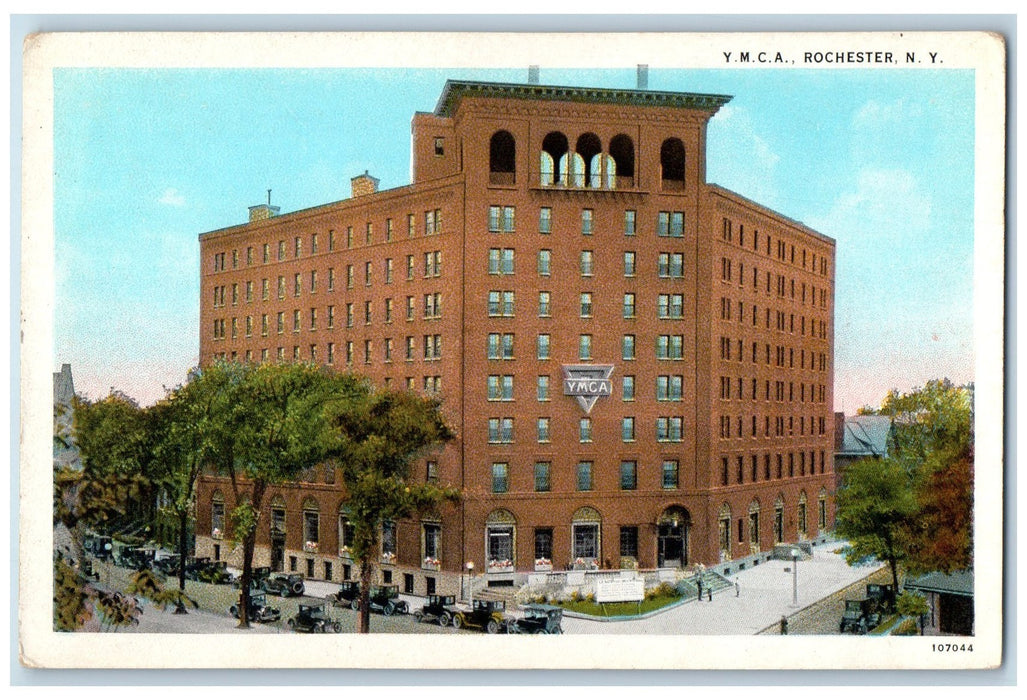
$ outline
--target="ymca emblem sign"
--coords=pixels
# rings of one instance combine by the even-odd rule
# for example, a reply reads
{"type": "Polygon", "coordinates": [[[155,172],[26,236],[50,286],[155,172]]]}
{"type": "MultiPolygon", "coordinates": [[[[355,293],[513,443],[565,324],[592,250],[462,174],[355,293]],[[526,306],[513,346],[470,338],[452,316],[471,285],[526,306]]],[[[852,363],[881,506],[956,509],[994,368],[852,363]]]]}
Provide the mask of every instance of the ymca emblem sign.
{"type": "Polygon", "coordinates": [[[564,378],[564,395],[575,397],[583,410],[589,414],[599,397],[612,395],[612,383],[610,379],[615,365],[579,365],[566,365],[562,367],[564,378]]]}

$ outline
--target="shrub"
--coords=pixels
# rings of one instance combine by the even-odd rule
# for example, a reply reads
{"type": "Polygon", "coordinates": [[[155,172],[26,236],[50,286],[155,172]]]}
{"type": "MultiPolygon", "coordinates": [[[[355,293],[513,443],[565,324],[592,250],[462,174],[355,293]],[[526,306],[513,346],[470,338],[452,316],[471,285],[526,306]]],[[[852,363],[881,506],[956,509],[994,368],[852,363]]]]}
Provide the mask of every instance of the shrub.
{"type": "Polygon", "coordinates": [[[918,634],[918,628],[916,620],[912,618],[906,618],[893,630],[892,634],[896,636],[914,636],[918,634]]]}

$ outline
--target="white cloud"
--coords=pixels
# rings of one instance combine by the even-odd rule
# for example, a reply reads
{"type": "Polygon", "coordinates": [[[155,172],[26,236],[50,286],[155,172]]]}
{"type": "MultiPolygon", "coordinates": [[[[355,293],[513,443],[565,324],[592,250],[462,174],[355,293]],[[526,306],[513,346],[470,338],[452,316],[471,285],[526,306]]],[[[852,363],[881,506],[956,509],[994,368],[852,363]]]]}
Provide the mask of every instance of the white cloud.
{"type": "Polygon", "coordinates": [[[819,230],[832,231],[839,236],[850,235],[848,242],[871,240],[877,243],[887,239],[894,247],[902,247],[903,242],[910,242],[926,234],[931,226],[932,202],[930,193],[924,191],[916,177],[908,171],[901,169],[865,168],[858,173],[854,188],[840,195],[831,210],[822,221],[809,221],[810,225],[819,230]]]}
{"type": "Polygon", "coordinates": [[[904,100],[900,99],[889,103],[883,103],[876,100],[871,100],[862,105],[853,115],[852,124],[853,128],[879,130],[885,125],[906,124],[920,116],[922,110],[919,104],[907,104],[904,100]]]}
{"type": "Polygon", "coordinates": [[[781,158],[768,140],[761,136],[755,121],[747,110],[728,104],[721,108],[710,124],[709,152],[707,160],[710,171],[710,181],[722,185],[756,201],[767,202],[776,202],[775,172],[781,158]]]}
{"type": "Polygon", "coordinates": [[[185,197],[175,188],[167,188],[158,199],[158,203],[170,206],[178,207],[182,207],[186,205],[185,197]]]}

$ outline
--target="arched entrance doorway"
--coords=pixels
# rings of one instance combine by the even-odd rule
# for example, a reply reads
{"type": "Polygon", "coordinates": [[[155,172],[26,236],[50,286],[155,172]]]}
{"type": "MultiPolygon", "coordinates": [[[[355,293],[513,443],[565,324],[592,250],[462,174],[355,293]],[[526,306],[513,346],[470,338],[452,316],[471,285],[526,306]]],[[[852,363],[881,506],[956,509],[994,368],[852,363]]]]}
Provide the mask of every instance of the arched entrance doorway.
{"type": "Polygon", "coordinates": [[[688,543],[691,520],[689,512],[681,506],[671,506],[662,513],[657,523],[658,534],[657,541],[657,566],[661,568],[682,568],[688,564],[688,543]]]}

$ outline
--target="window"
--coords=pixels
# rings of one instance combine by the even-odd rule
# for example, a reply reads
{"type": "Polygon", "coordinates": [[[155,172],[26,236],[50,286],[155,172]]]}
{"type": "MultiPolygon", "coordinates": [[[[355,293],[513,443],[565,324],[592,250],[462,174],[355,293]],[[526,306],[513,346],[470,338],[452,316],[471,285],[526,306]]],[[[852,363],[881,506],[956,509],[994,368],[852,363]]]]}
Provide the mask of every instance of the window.
{"type": "Polygon", "coordinates": [[[633,442],[635,439],[635,421],[634,417],[622,417],[622,442],[633,442]]]}
{"type": "Polygon", "coordinates": [[[328,364],[333,364],[334,362],[335,346],[334,342],[328,342],[326,350],[327,358],[326,360],[328,364]]]}
{"type": "Polygon", "coordinates": [[[584,292],[580,294],[580,317],[585,318],[590,318],[593,312],[592,299],[592,293],[588,292],[584,292]]]}
{"type": "Polygon", "coordinates": [[[422,523],[423,550],[425,559],[438,560],[441,556],[441,525],[437,523],[422,523]]]}
{"type": "Polygon", "coordinates": [[[435,235],[436,231],[435,210],[430,210],[425,212],[424,211],[425,232],[425,236],[435,235]]]}
{"type": "Polygon", "coordinates": [[[248,280],[245,284],[245,299],[247,303],[251,303],[253,300],[253,282],[248,280]]]}
{"type": "Polygon", "coordinates": [[[434,137],[434,155],[439,156],[444,156],[444,147],[445,141],[443,137],[434,137]]]}
{"type": "Polygon", "coordinates": [[[423,299],[424,303],[424,319],[432,319],[441,318],[441,293],[436,292],[431,294],[426,294],[423,299]]]}
{"type": "Polygon", "coordinates": [[[489,333],[488,338],[488,342],[487,346],[488,350],[487,355],[488,359],[513,359],[513,352],[514,334],[489,333]]]}
{"type": "Polygon", "coordinates": [[[682,441],[682,433],[683,417],[658,417],[656,424],[656,433],[658,442],[678,442],[682,441]]]}
{"type": "Polygon", "coordinates": [[[265,337],[268,335],[268,314],[262,314],[261,319],[261,335],[265,337]]]}
{"type": "Polygon", "coordinates": [[[623,297],[623,318],[629,319],[635,317],[635,293],[625,293],[623,297]]]}
{"type": "Polygon", "coordinates": [[[656,397],[658,401],[678,401],[682,400],[683,377],[680,375],[661,375],[657,376],[656,393],[656,397]]]}
{"type": "Polygon", "coordinates": [[[627,277],[634,277],[636,266],[635,268],[636,255],[634,251],[624,251],[624,275],[627,277]]]}
{"type": "Polygon", "coordinates": [[[537,492],[546,492],[550,491],[551,487],[550,479],[551,463],[547,462],[536,462],[534,466],[534,490],[537,492]]]}
{"type": "Polygon", "coordinates": [[[683,318],[683,294],[658,294],[657,313],[659,319],[679,319],[683,318]]]}
{"type": "Polygon", "coordinates": [[[278,261],[283,261],[285,257],[286,244],[284,240],[278,242],[278,253],[277,257],[278,261]]]}
{"type": "Polygon", "coordinates": [[[365,263],[365,286],[371,286],[372,282],[372,263],[369,261],[365,263]]]}
{"type": "Polygon", "coordinates": [[[594,560],[599,556],[599,523],[588,522],[590,523],[572,523],[572,532],[573,546],[572,555],[575,559],[594,560]]]}
{"type": "Polygon", "coordinates": [[[592,471],[593,463],[589,461],[583,461],[578,463],[576,472],[577,478],[577,491],[589,491],[593,489],[592,476],[592,471]]]}
{"type": "Polygon", "coordinates": [[[372,322],[372,301],[368,300],[364,302],[364,309],[365,325],[370,325],[372,322]]]}
{"type": "Polygon", "coordinates": [[[267,265],[270,261],[270,245],[266,243],[262,247],[263,263],[267,265]]]}
{"type": "Polygon", "coordinates": [[[384,301],[384,322],[389,325],[392,321],[393,302],[392,298],[386,298],[384,301]]]}
{"type": "Polygon", "coordinates": [[[657,224],[657,235],[663,237],[682,237],[684,224],[684,212],[670,212],[662,211],[658,213],[657,224]]]}
{"type": "Polygon", "coordinates": [[[551,314],[551,294],[547,291],[539,291],[538,313],[539,317],[549,317],[551,314]]]}
{"type": "Polygon", "coordinates": [[[286,288],[285,277],[280,275],[278,278],[278,299],[284,299],[286,295],[286,288]]]}
{"type": "Polygon", "coordinates": [[[434,483],[439,480],[438,462],[430,460],[426,462],[426,481],[429,483],[434,483]]]}
{"type": "Polygon", "coordinates": [[[277,332],[280,334],[284,333],[285,323],[285,315],[284,311],[277,312],[277,332]]]}
{"type": "Polygon", "coordinates": [[[550,334],[539,334],[537,338],[537,360],[548,360],[550,356],[550,334]]]}
{"type": "Polygon", "coordinates": [[[492,275],[509,275],[514,274],[514,249],[505,249],[493,248],[489,250],[489,263],[488,272],[492,275]]]}
{"type": "Polygon", "coordinates": [[[511,206],[490,206],[489,211],[488,228],[490,232],[513,232],[515,221],[515,208],[511,206]]]}
{"type": "Polygon", "coordinates": [[[635,490],[637,487],[637,465],[635,461],[622,461],[620,464],[620,486],[621,490],[635,490]]]}
{"type": "Polygon", "coordinates": [[[406,315],[407,321],[413,321],[415,314],[414,296],[407,296],[406,301],[406,315]]]}
{"type": "Polygon", "coordinates": [[[383,361],[387,363],[392,362],[393,348],[393,338],[384,338],[384,354],[383,361]]]}
{"type": "Polygon", "coordinates": [[[664,360],[679,360],[683,358],[683,336],[679,335],[661,335],[657,337],[656,351],[657,359],[664,360]]]}
{"type": "Polygon", "coordinates": [[[303,535],[304,543],[309,543],[316,545],[319,541],[319,514],[316,508],[316,504],[312,504],[308,503],[304,505],[303,520],[303,535]]]}
{"type": "Polygon", "coordinates": [[[382,525],[382,536],[381,549],[383,555],[390,554],[395,556],[397,552],[397,540],[396,523],[393,521],[385,521],[382,525]]]}
{"type": "Polygon", "coordinates": [[[513,401],[513,375],[489,375],[487,379],[488,396],[488,400],[495,401],[513,401]]]}
{"type": "Polygon", "coordinates": [[[385,260],[385,284],[392,284],[393,280],[393,261],[390,257],[385,260]]]}
{"type": "Polygon", "coordinates": [[[634,236],[636,232],[636,212],[633,210],[626,210],[624,213],[624,236],[634,236]]]}
{"type": "Polygon", "coordinates": [[[620,558],[628,558],[637,559],[638,553],[638,526],[624,526],[620,528],[620,558]]]}
{"type": "Polygon", "coordinates": [[[316,330],[317,324],[317,312],[316,308],[310,308],[310,330],[312,331],[316,330]]]}
{"type": "Polygon", "coordinates": [[[365,245],[371,245],[373,241],[373,224],[367,221],[365,229],[365,245]]]}
{"type": "Polygon", "coordinates": [[[508,444],[513,442],[513,418],[488,418],[489,434],[489,443],[498,444],[508,444]]]}
{"type": "Polygon", "coordinates": [[[352,289],[354,285],[354,266],[350,264],[351,265],[347,265],[346,271],[347,275],[347,289],[352,289]]]}
{"type": "Polygon", "coordinates": [[[677,460],[664,460],[662,464],[662,487],[665,489],[672,489],[678,487],[679,464],[677,460]]]}
{"type": "Polygon", "coordinates": [[[585,361],[592,359],[592,336],[589,334],[581,334],[579,337],[579,360],[585,361]]]}
{"type": "Polygon", "coordinates": [[[541,402],[549,400],[549,375],[539,375],[537,378],[537,400],[541,402]]]}
{"type": "Polygon", "coordinates": [[[265,277],[262,281],[262,300],[268,300],[270,297],[270,281],[265,277]]]}
{"type": "Polygon", "coordinates": [[[550,276],[551,272],[551,265],[552,251],[547,249],[541,249],[538,253],[538,261],[537,266],[539,276],[550,276]]]}
{"type": "Polygon", "coordinates": [[[506,493],[509,489],[509,484],[508,477],[509,467],[508,463],[493,463],[491,467],[492,477],[492,482],[491,487],[492,493],[506,493]]]}
{"type": "Polygon", "coordinates": [[[490,291],[488,297],[488,304],[487,309],[489,317],[512,317],[514,314],[514,291],[490,291]]]}
{"type": "Polygon", "coordinates": [[[583,417],[579,419],[579,442],[584,443],[592,442],[592,425],[591,418],[587,417],[583,417]]]}
{"type": "Polygon", "coordinates": [[[550,419],[547,417],[539,417],[537,420],[537,441],[540,443],[548,443],[550,440],[550,419]]]}
{"type": "Polygon", "coordinates": [[[547,234],[551,233],[552,227],[552,211],[550,207],[541,207],[539,211],[539,232],[543,234],[547,234]]]}
{"type": "Polygon", "coordinates": [[[580,271],[582,276],[589,277],[593,276],[593,251],[589,250],[583,250],[580,254],[580,271]]]}
{"type": "Polygon", "coordinates": [[[552,548],[553,532],[551,528],[537,528],[534,533],[534,540],[535,544],[534,551],[536,561],[552,562],[553,552],[552,548]]]}
{"type": "Polygon", "coordinates": [[[683,277],[683,253],[660,253],[658,257],[658,275],[662,278],[671,278],[675,279],[683,277]]]}
{"type": "Polygon", "coordinates": [[[583,235],[592,235],[593,229],[593,209],[583,209],[581,215],[581,229],[583,235]]]}
{"type": "Polygon", "coordinates": [[[406,277],[408,281],[413,280],[414,276],[414,255],[407,255],[406,260],[407,273],[406,277]]]}
{"type": "Polygon", "coordinates": [[[622,380],[622,401],[633,401],[635,396],[635,377],[632,375],[625,375],[622,380]]]}
{"type": "Polygon", "coordinates": [[[302,241],[301,237],[297,236],[294,240],[294,257],[300,257],[302,250],[302,241]]]}
{"type": "Polygon", "coordinates": [[[635,360],[635,335],[624,335],[622,338],[622,360],[635,360]]]}

